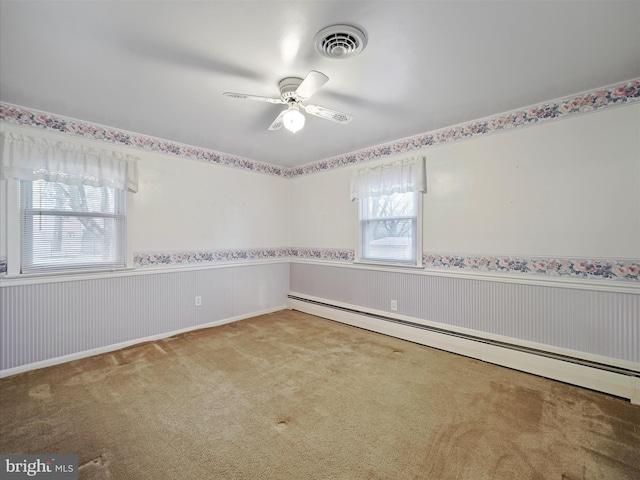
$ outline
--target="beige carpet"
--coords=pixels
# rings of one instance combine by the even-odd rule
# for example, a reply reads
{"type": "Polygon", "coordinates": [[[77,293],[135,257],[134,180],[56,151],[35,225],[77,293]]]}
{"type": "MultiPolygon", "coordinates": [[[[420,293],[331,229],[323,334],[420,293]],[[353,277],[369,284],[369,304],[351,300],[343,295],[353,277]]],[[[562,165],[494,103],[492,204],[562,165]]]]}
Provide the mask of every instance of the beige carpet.
{"type": "Polygon", "coordinates": [[[640,478],[640,407],[618,399],[292,311],[283,311],[219,327],[202,330],[0,380],[0,453],[78,453],[81,479],[506,479],[611,480],[640,478]]]}

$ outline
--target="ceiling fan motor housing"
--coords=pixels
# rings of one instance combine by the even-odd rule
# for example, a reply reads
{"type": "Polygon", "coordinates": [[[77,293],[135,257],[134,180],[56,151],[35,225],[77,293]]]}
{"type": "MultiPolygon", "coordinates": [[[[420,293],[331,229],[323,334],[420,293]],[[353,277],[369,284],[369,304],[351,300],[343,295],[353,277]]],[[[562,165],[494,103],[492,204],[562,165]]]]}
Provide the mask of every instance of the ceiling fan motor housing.
{"type": "Polygon", "coordinates": [[[303,79],[296,77],[288,77],[281,80],[278,85],[281,95],[281,99],[287,102],[298,101],[300,100],[295,93],[299,85],[302,83],[303,79]]]}

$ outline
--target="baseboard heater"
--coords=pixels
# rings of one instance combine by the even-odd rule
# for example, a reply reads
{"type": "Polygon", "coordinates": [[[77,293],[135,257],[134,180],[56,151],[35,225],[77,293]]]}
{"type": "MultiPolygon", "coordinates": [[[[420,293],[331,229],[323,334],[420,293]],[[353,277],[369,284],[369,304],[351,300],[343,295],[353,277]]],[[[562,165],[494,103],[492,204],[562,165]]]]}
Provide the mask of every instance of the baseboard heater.
{"type": "MultiPolygon", "coordinates": [[[[640,403],[640,371],[590,360],[543,350],[507,342],[422,324],[347,307],[289,294],[288,300],[348,314],[411,328],[490,346],[537,357],[561,362],[565,365],[572,365],[585,368],[592,372],[601,372],[608,376],[612,374],[620,378],[622,384],[628,378],[628,385],[623,385],[622,390],[601,388],[596,378],[593,386],[583,382],[574,382],[560,375],[548,375],[538,371],[529,371],[539,375],[596,390],[629,399],[634,403],[640,403]]],[[[523,369],[504,362],[493,362],[489,360],[473,356],[471,357],[519,370],[523,369]]],[[[428,346],[467,356],[464,353],[432,345],[428,346]]],[[[374,328],[368,328],[362,325],[355,325],[361,328],[382,333],[374,328]]],[[[296,308],[295,302],[291,307],[295,310],[305,311],[305,308],[296,308]]],[[[328,318],[332,320],[340,321],[340,319],[328,318]]],[[[403,339],[413,341],[405,336],[403,339]]]]}

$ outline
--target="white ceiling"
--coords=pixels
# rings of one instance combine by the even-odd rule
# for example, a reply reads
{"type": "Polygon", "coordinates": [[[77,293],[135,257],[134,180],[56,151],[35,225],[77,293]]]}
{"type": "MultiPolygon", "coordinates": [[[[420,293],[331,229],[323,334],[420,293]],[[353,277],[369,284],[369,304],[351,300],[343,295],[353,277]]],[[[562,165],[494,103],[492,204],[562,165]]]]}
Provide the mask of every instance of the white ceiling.
{"type": "Polygon", "coordinates": [[[284,166],[291,167],[618,82],[640,77],[640,1],[293,1],[0,1],[0,101],[284,166]],[[323,72],[331,79],[309,102],[355,115],[351,124],[341,125],[308,115],[306,127],[295,135],[285,130],[266,130],[283,106],[223,98],[225,90],[267,96],[279,96],[277,81],[286,76],[304,77],[311,68],[323,72]],[[326,60],[316,53],[311,42],[320,29],[338,23],[355,25],[366,32],[369,44],[358,57],[326,60]]]}

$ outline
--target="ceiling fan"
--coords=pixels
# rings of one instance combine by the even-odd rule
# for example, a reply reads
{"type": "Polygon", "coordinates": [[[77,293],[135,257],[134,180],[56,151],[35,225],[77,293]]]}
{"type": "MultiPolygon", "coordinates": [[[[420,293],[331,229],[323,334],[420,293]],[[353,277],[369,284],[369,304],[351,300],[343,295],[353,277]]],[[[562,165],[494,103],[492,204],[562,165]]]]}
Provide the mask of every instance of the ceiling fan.
{"type": "Polygon", "coordinates": [[[311,70],[304,79],[296,77],[286,77],[279,82],[280,98],[276,98],[229,92],[222,93],[226,97],[237,99],[243,99],[278,104],[288,105],[288,108],[280,112],[269,128],[269,130],[277,130],[283,127],[294,133],[303,128],[305,122],[305,118],[300,109],[312,115],[338,123],[343,124],[349,123],[353,119],[351,115],[315,105],[303,105],[303,103],[319,90],[330,78],[320,72],[311,70]]]}

